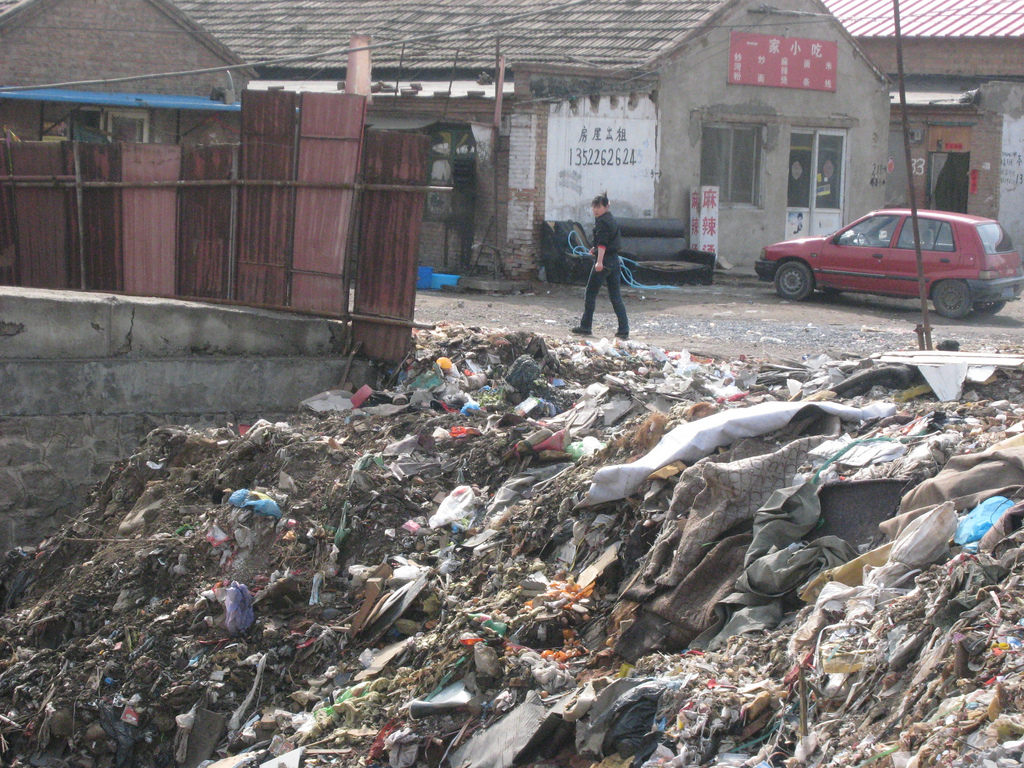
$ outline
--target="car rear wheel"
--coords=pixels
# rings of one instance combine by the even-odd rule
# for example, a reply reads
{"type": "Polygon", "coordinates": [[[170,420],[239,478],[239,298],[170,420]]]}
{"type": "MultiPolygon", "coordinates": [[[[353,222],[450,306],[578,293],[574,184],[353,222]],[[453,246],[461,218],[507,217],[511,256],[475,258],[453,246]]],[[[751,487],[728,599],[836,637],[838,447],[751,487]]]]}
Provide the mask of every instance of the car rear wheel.
{"type": "Polygon", "coordinates": [[[775,285],[778,295],[783,298],[795,301],[805,300],[814,291],[814,279],[810,269],[803,261],[789,261],[781,265],[778,269],[775,276],[775,285]]]}
{"type": "Polygon", "coordinates": [[[955,319],[965,317],[973,309],[969,288],[965,282],[958,280],[943,280],[933,285],[931,298],[937,313],[944,317],[955,319]]]}
{"type": "Polygon", "coordinates": [[[974,312],[979,315],[993,315],[1001,311],[1006,305],[1007,301],[997,301],[991,302],[978,303],[974,305],[974,312]]]}

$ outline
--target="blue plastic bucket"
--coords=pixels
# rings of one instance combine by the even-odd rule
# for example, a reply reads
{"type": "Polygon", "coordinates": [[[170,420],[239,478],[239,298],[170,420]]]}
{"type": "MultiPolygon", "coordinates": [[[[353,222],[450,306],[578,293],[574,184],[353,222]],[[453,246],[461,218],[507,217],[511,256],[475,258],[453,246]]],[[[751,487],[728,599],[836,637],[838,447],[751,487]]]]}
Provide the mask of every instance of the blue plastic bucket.
{"type": "Polygon", "coordinates": [[[458,275],[439,273],[434,273],[431,277],[431,288],[434,290],[440,290],[444,286],[452,286],[457,285],[460,276],[458,275]]]}
{"type": "Polygon", "coordinates": [[[420,266],[418,269],[418,275],[416,287],[421,290],[426,289],[432,289],[432,284],[433,268],[420,266]]]}

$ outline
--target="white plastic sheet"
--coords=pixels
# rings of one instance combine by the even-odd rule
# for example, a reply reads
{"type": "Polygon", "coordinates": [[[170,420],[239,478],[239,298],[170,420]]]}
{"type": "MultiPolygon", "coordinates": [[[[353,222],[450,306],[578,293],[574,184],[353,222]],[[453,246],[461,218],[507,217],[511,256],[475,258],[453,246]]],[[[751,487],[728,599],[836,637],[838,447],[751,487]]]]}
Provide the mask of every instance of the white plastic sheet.
{"type": "Polygon", "coordinates": [[[741,438],[759,436],[784,427],[799,412],[808,408],[815,408],[849,421],[857,421],[894,415],[896,408],[895,404],[879,402],[860,408],[830,402],[770,402],[743,408],[725,410],[699,420],[682,424],[666,434],[655,448],[636,462],[602,468],[595,474],[589,491],[578,506],[584,507],[624,498],[635,492],[652,472],[675,461],[691,464],[709,455],[719,447],[728,445],[741,438]]]}

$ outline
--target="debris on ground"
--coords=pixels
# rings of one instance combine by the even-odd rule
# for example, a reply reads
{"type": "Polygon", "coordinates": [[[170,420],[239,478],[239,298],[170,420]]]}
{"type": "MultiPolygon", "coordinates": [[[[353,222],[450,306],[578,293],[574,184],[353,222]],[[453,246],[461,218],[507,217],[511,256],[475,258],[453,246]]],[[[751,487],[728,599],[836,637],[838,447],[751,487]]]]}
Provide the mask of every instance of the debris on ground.
{"type": "Polygon", "coordinates": [[[0,563],[0,762],[21,767],[455,766],[459,768],[769,766],[1012,766],[1024,755],[1024,417],[1021,358],[953,352],[940,359],[903,354],[880,359],[716,360],[620,340],[561,341],[529,334],[446,325],[416,334],[416,351],[375,388],[310,394],[292,419],[202,430],[170,425],[155,430],[95,488],[88,506],[39,546],[11,550],[0,563]]]}

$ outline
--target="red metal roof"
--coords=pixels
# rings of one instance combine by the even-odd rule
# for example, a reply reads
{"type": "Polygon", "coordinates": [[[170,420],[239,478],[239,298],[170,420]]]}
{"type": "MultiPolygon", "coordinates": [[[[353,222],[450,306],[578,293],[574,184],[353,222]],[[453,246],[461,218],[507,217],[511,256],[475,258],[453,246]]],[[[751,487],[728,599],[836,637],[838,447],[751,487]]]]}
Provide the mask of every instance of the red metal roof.
{"type": "MultiPolygon", "coordinates": [[[[967,0],[962,4],[951,3],[947,0],[899,0],[901,32],[904,37],[1013,37],[1024,36],[1024,0],[967,0]]],[[[824,0],[827,6],[854,37],[891,37],[895,35],[892,0],[824,0]]]]}

